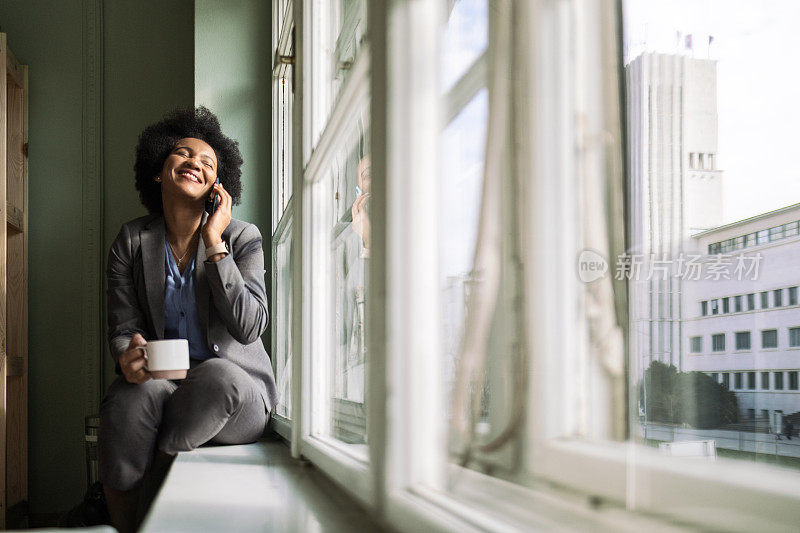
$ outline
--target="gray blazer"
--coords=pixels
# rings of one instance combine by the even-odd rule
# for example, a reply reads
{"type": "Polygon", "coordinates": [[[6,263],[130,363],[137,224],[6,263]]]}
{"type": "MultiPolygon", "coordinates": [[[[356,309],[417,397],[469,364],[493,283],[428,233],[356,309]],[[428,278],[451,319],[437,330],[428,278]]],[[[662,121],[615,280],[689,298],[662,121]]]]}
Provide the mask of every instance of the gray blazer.
{"type": "MultiPolygon", "coordinates": [[[[209,349],[219,357],[230,360],[246,371],[256,382],[268,412],[277,404],[277,392],[270,359],[260,338],[268,325],[268,308],[264,277],[265,273],[261,234],[256,226],[233,218],[221,237],[229,244],[231,253],[217,262],[206,262],[204,241],[200,238],[196,256],[194,277],[196,302],[201,328],[205,333],[209,349]]],[[[163,216],[152,214],[124,223],[109,251],[107,270],[108,337],[112,356],[116,361],[127,348],[133,335],[138,332],[147,340],[164,339],[165,251],[165,222],[163,216]]],[[[202,224],[208,216],[204,212],[202,224]]]]}

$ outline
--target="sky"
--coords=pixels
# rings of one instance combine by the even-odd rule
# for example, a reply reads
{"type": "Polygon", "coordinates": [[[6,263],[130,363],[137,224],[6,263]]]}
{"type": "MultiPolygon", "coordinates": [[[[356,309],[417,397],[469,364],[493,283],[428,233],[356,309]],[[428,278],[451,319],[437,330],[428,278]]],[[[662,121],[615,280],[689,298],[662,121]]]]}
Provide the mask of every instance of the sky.
{"type": "Polygon", "coordinates": [[[699,58],[710,58],[718,61],[717,77],[719,130],[718,168],[723,171],[723,224],[800,202],[800,160],[796,146],[798,142],[797,127],[800,122],[800,70],[794,58],[800,49],[800,0],[623,0],[625,61],[629,61],[644,51],[687,54],[699,58]],[[677,43],[676,33],[692,34],[693,50],[687,50],[677,43]],[[708,35],[714,35],[713,45],[708,46],[708,35]]]}

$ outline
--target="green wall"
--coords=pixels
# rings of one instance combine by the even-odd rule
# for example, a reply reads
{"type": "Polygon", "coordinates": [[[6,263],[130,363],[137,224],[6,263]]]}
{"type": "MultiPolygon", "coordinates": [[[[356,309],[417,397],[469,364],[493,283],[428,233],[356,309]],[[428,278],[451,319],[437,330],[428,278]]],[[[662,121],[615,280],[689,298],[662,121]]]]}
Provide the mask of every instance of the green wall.
{"type": "MultiPolygon", "coordinates": [[[[3,0],[0,4],[0,27],[8,36],[9,46],[20,61],[29,66],[29,504],[35,522],[44,523],[81,501],[85,487],[84,422],[93,381],[100,383],[102,377],[81,375],[87,356],[107,361],[104,324],[101,319],[83,320],[81,304],[84,293],[81,280],[86,277],[81,255],[84,242],[82,231],[84,159],[83,140],[92,124],[82,124],[84,91],[83,10],[93,1],[3,0]],[[83,355],[80,341],[86,334],[99,336],[103,354],[83,355]]],[[[192,106],[194,98],[194,60],[193,1],[108,0],[93,4],[103,8],[102,42],[103,62],[102,82],[105,89],[96,98],[103,106],[103,134],[95,151],[102,151],[103,171],[99,179],[103,192],[96,205],[103,222],[97,236],[103,258],[121,223],[144,213],[133,186],[133,151],[138,133],[145,126],[176,106],[192,106]]],[[[89,274],[104,278],[102,264],[89,274]]]]}
{"type": "MultiPolygon", "coordinates": [[[[243,194],[241,204],[234,207],[233,217],[257,224],[262,234],[265,259],[267,293],[271,300],[271,110],[271,2],[256,0],[195,0],[195,104],[206,106],[218,115],[225,133],[238,141],[244,162],[242,169],[243,194]]],[[[269,352],[270,343],[269,327],[262,339],[269,352]]]]}
{"type": "Polygon", "coordinates": [[[256,0],[195,0],[195,105],[205,105],[219,116],[225,133],[238,141],[244,161],[242,170],[243,190],[242,203],[234,208],[234,217],[257,224],[265,239],[265,253],[269,252],[270,219],[271,161],[270,133],[271,129],[271,2],[256,0]]]}

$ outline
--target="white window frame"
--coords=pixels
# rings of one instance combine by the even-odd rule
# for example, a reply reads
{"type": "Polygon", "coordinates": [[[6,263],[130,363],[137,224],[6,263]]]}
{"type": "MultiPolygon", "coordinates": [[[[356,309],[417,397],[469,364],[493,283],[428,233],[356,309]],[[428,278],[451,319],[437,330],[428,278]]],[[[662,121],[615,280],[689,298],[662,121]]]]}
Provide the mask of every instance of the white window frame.
{"type": "MultiPolygon", "coordinates": [[[[290,131],[284,133],[278,120],[272,120],[272,142],[272,235],[270,241],[273,259],[271,280],[273,297],[271,303],[271,348],[273,370],[276,380],[280,380],[277,363],[277,323],[275,319],[280,311],[277,302],[278,286],[276,257],[277,248],[288,226],[292,226],[294,222],[291,201],[294,188],[291,177],[294,173],[295,119],[297,115],[294,98],[292,98],[289,121],[285,121],[290,131]],[[281,180],[281,164],[289,168],[287,182],[281,180]],[[285,154],[280,153],[282,143],[285,135],[289,136],[285,154]]],[[[286,113],[277,88],[281,79],[287,77],[288,65],[279,61],[280,57],[291,57],[297,53],[292,50],[292,35],[294,28],[294,0],[285,0],[282,2],[274,1],[272,15],[273,27],[271,56],[270,60],[273,64],[272,99],[274,113],[282,114],[286,113]]],[[[271,419],[271,427],[287,440],[292,440],[292,423],[290,419],[273,412],[271,419]]],[[[294,368],[297,357],[293,357],[292,380],[290,387],[294,402],[294,368]]],[[[293,236],[292,254],[294,257],[296,240],[293,236]]],[[[294,335],[288,331],[290,344],[294,335]]],[[[296,322],[296,317],[292,317],[292,323],[296,322]]],[[[293,279],[296,273],[292,272],[293,279]]]]}
{"type": "MultiPolygon", "coordinates": [[[[704,526],[738,529],[795,524],[790,512],[800,501],[799,477],[782,469],[723,460],[701,464],[663,457],[632,442],[605,442],[603,429],[612,426],[610,415],[598,416],[586,439],[563,439],[565,426],[580,427],[579,421],[559,419],[548,409],[572,401],[577,386],[589,384],[604,399],[610,386],[599,369],[582,356],[581,321],[571,303],[580,297],[574,283],[574,252],[581,239],[574,219],[575,110],[595,112],[600,108],[582,88],[598,86],[597,45],[609,23],[611,0],[534,0],[516,4],[534,23],[520,47],[536,51],[528,71],[519,72],[521,82],[532,88],[529,122],[537,137],[527,137],[532,175],[526,201],[529,207],[527,249],[553,251],[552,261],[529,267],[534,297],[526,300],[528,315],[546,317],[530,334],[529,405],[525,470],[534,475],[512,483],[450,465],[443,445],[442,398],[438,364],[437,268],[436,215],[437,198],[428,185],[436,178],[438,119],[435,54],[442,4],[434,0],[395,0],[368,4],[369,48],[365,44],[353,69],[364,68],[363,74],[351,74],[323,131],[315,138],[326,96],[311,92],[306,81],[326,68],[303,58],[313,36],[324,36],[321,20],[313,19],[301,0],[293,6],[297,25],[294,152],[294,179],[293,286],[295,299],[292,446],[294,456],[305,456],[394,526],[407,531],[500,530],[517,526],[554,526],[558,516],[580,516],[605,524],[648,519],[622,510],[601,515],[556,489],[541,489],[540,481],[551,482],[594,498],[704,526]],[[312,211],[309,177],[323,169],[350,104],[361,92],[369,91],[371,114],[374,218],[370,284],[374,321],[370,327],[369,464],[351,455],[342,446],[310,434],[311,350],[320,340],[311,328],[311,300],[318,291],[307,261],[314,233],[302,214],[312,211]],[[445,483],[454,468],[463,480],[454,492],[445,483]],[[411,296],[428,294],[431,305],[420,306],[411,296]],[[552,220],[567,220],[554,233],[552,220]],[[702,509],[690,504],[703,500],[702,509]]],[[[600,169],[597,151],[587,165],[600,169]]],[[[508,9],[509,2],[498,1],[496,9],[508,9]]],[[[634,400],[637,392],[629,386],[629,397],[634,400]]]]}

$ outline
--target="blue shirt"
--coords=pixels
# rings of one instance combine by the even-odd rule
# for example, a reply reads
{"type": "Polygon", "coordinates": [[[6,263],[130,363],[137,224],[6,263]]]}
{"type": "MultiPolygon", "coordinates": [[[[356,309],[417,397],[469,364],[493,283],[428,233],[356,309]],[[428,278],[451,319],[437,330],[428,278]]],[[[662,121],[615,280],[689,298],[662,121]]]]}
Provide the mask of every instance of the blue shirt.
{"type": "Polygon", "coordinates": [[[195,262],[196,257],[192,256],[182,275],[181,274],[168,243],[165,237],[165,272],[166,276],[165,285],[165,339],[174,339],[179,338],[188,340],[190,358],[198,360],[204,360],[215,356],[209,349],[199,321],[195,299],[195,284],[194,280],[195,262]]]}

